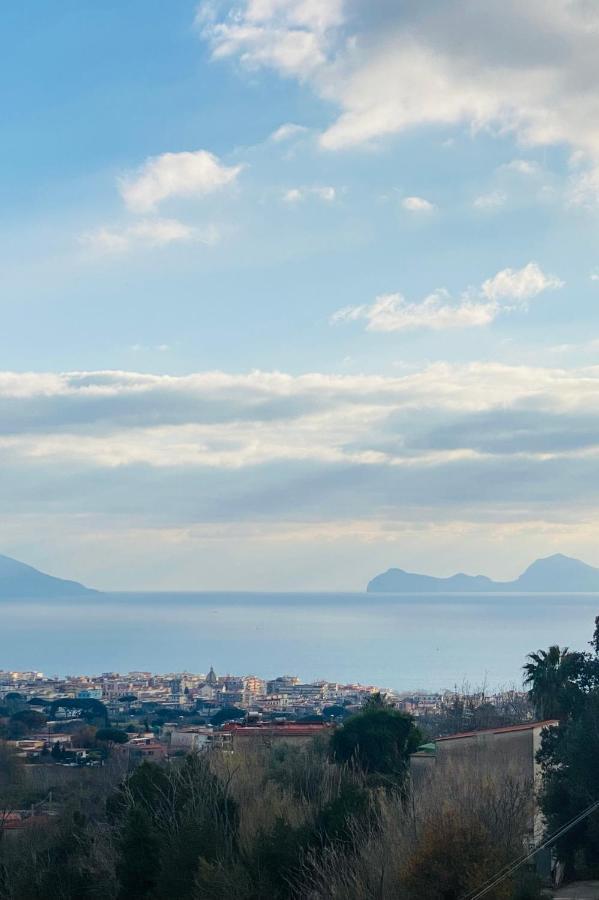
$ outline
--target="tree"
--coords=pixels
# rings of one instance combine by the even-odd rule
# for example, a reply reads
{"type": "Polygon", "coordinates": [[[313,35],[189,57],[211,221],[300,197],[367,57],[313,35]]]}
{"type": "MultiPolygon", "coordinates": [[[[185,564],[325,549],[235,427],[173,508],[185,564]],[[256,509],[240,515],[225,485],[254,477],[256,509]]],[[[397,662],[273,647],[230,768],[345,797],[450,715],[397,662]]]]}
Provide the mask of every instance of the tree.
{"type": "Polygon", "coordinates": [[[22,787],[23,771],[22,763],[10,745],[0,739],[0,844],[2,839],[3,830],[8,817],[20,804],[22,787]]]}
{"type": "Polygon", "coordinates": [[[75,730],[72,731],[72,745],[76,747],[92,749],[96,744],[96,736],[97,730],[95,726],[87,724],[80,724],[78,723],[75,730]]]}
{"type": "Polygon", "coordinates": [[[524,683],[529,686],[528,694],[538,717],[543,720],[554,718],[564,721],[583,700],[582,685],[585,674],[585,654],[554,645],[547,651],[542,650],[529,654],[527,663],[523,666],[525,673],[524,683]]]}
{"type": "MultiPolygon", "coordinates": [[[[599,771],[596,766],[599,752],[599,616],[595,621],[595,630],[591,644],[596,654],[571,653],[552,646],[547,653],[540,652],[529,657],[532,661],[525,667],[536,707],[559,718],[559,727],[544,730],[537,758],[541,765],[543,776],[540,804],[547,821],[547,830],[550,835],[599,799],[599,771]]],[[[556,842],[556,851],[566,870],[566,877],[572,877],[576,873],[599,875],[599,816],[597,812],[585,818],[556,842]]]]}
{"type": "Polygon", "coordinates": [[[392,705],[386,700],[386,695],[379,692],[374,692],[365,699],[362,705],[362,711],[381,709],[393,709],[392,705]]]}
{"type": "Polygon", "coordinates": [[[161,842],[160,835],[153,822],[151,813],[144,806],[136,805],[131,808],[123,825],[119,838],[118,846],[120,853],[117,869],[120,885],[119,900],[136,900],[150,896],[154,891],[159,873],[161,842]]]}
{"type": "Polygon", "coordinates": [[[245,718],[246,714],[245,710],[235,707],[224,707],[212,716],[210,720],[211,724],[217,726],[224,724],[226,722],[234,720],[239,720],[245,718]]]}
{"type": "MultiPolygon", "coordinates": [[[[574,718],[556,728],[549,729],[544,733],[538,758],[543,770],[543,783],[540,799],[541,807],[547,821],[547,832],[553,833],[599,799],[599,770],[597,763],[599,756],[599,693],[596,691],[589,695],[581,712],[574,718]]],[[[577,825],[556,842],[557,855],[564,862],[566,878],[572,878],[579,869],[581,874],[596,878],[599,873],[599,810],[577,825]]]]}
{"type": "Polygon", "coordinates": [[[46,716],[30,708],[25,708],[13,714],[10,719],[8,727],[9,736],[14,739],[18,739],[32,732],[43,728],[47,721],[46,716]]]}
{"type": "Polygon", "coordinates": [[[121,887],[119,899],[175,897],[179,900],[192,900],[195,876],[202,860],[212,863],[226,857],[230,852],[238,824],[236,807],[226,787],[210,769],[207,759],[191,753],[181,766],[167,769],[152,763],[144,762],[126,779],[107,806],[116,831],[118,856],[117,869],[121,887]]]}
{"type": "Polygon", "coordinates": [[[342,719],[347,718],[349,714],[345,706],[334,704],[334,705],[323,707],[322,714],[325,720],[335,719],[337,718],[342,719]]]}
{"type": "Polygon", "coordinates": [[[595,619],[595,627],[592,640],[590,644],[593,649],[596,656],[599,656],[599,615],[595,619]]]}
{"type": "Polygon", "coordinates": [[[25,696],[18,692],[11,691],[4,694],[4,706],[8,709],[9,715],[14,713],[25,707],[26,703],[25,696]]]}
{"type": "Polygon", "coordinates": [[[122,744],[127,743],[129,739],[126,732],[116,728],[108,728],[100,728],[95,734],[95,739],[102,742],[118,744],[122,744]]]}
{"type": "Polygon", "coordinates": [[[411,716],[387,707],[374,706],[348,719],[333,735],[331,741],[331,753],[334,760],[339,763],[354,763],[368,776],[382,776],[386,780],[390,779],[401,784],[404,780],[407,773],[410,754],[415,751],[421,742],[421,734],[415,726],[411,716]]]}
{"type": "Polygon", "coordinates": [[[21,722],[27,729],[32,731],[41,728],[46,724],[47,720],[45,715],[33,709],[23,709],[12,715],[11,720],[13,722],[21,722]]]}
{"type": "Polygon", "coordinates": [[[100,701],[95,699],[81,698],[64,698],[53,701],[49,709],[49,718],[54,719],[60,711],[65,718],[82,718],[89,722],[93,722],[97,720],[101,720],[107,728],[108,724],[108,713],[105,705],[100,701]]]}

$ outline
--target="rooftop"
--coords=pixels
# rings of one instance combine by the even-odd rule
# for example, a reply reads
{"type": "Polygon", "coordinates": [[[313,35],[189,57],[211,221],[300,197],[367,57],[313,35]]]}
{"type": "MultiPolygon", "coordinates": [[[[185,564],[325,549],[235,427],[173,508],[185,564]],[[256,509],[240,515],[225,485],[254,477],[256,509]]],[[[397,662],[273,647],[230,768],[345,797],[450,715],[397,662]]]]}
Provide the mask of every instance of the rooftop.
{"type": "Polygon", "coordinates": [[[478,735],[523,732],[545,727],[553,727],[558,725],[560,721],[553,719],[529,722],[523,724],[475,730],[449,735],[435,739],[436,743],[453,740],[478,736],[478,735]]]}
{"type": "Polygon", "coordinates": [[[327,723],[301,724],[288,723],[271,725],[269,724],[248,726],[235,723],[228,723],[223,726],[222,731],[226,731],[237,735],[241,735],[250,737],[264,734],[281,736],[285,735],[302,736],[308,736],[316,734],[332,727],[327,723]]]}

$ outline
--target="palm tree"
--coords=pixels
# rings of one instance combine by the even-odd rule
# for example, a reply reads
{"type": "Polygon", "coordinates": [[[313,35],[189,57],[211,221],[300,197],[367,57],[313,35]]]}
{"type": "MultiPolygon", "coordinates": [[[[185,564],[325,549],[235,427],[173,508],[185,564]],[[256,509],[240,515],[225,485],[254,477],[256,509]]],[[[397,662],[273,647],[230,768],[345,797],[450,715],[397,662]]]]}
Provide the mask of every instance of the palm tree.
{"type": "Polygon", "coordinates": [[[568,717],[580,696],[579,680],[582,673],[584,654],[577,652],[570,652],[568,648],[561,648],[554,644],[548,651],[540,650],[527,656],[529,662],[524,665],[525,676],[524,683],[529,686],[528,695],[535,709],[536,715],[541,719],[556,718],[562,720],[568,717]]]}

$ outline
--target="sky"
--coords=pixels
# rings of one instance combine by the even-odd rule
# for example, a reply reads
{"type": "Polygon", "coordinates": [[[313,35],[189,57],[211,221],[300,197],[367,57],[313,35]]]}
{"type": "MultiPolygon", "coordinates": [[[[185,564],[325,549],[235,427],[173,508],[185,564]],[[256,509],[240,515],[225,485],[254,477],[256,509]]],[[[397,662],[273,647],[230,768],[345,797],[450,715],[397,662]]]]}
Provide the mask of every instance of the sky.
{"type": "Polygon", "coordinates": [[[599,566],[599,93],[599,7],[588,0],[429,0],[203,0],[103,0],[36,0],[35,4],[5,4],[0,16],[2,138],[0,142],[0,550],[45,570],[104,589],[362,590],[371,576],[391,566],[440,575],[463,571],[511,579],[536,557],[562,551],[599,566]]]}

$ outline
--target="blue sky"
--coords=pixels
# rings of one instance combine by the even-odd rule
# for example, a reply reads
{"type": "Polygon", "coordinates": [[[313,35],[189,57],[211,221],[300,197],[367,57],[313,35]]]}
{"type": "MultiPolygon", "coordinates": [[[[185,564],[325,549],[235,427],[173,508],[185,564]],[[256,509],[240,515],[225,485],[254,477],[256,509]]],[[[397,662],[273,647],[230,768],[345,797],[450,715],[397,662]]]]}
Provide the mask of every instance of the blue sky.
{"type": "Polygon", "coordinates": [[[34,12],[16,5],[2,12],[2,105],[0,251],[3,316],[0,383],[1,543],[6,553],[105,588],[359,589],[377,571],[392,565],[444,574],[460,569],[509,578],[535,556],[561,550],[597,563],[599,328],[599,101],[596,94],[599,13],[581,0],[495,2],[480,7],[465,0],[433,3],[338,0],[240,0],[236,2],[40,2],[34,12]]]}

